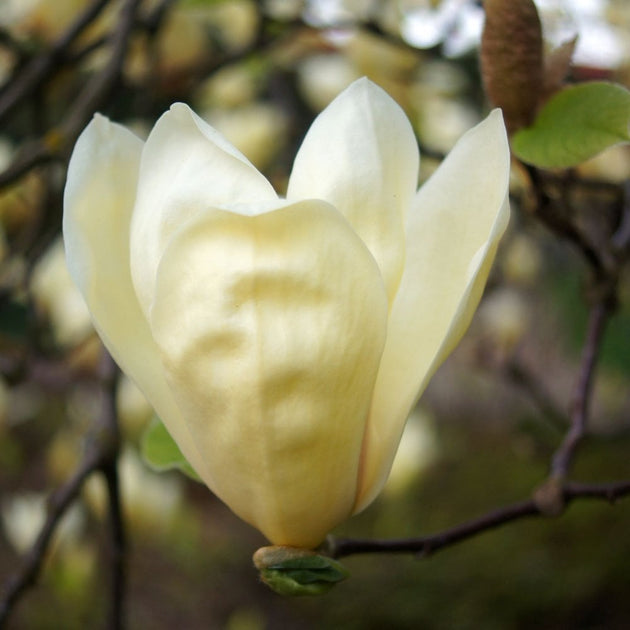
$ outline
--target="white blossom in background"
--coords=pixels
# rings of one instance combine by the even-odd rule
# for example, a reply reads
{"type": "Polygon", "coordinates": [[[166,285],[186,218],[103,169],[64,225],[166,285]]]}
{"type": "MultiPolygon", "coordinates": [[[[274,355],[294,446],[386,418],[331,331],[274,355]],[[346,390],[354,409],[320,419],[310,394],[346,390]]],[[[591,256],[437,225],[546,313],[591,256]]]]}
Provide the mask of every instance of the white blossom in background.
{"type": "MultiPolygon", "coordinates": [[[[8,541],[19,554],[24,553],[30,549],[39,534],[47,516],[47,504],[48,496],[44,493],[27,492],[4,497],[0,506],[3,530],[8,541]]],[[[63,515],[55,532],[55,548],[72,545],[77,541],[84,526],[85,516],[83,509],[79,504],[74,504],[63,515]]]]}
{"type": "Polygon", "coordinates": [[[56,342],[61,346],[73,346],[85,339],[92,331],[91,319],[84,300],[70,276],[65,261],[65,256],[62,239],[58,238],[49,248],[37,263],[32,274],[31,287],[33,297],[37,306],[49,319],[56,342]]]}
{"type": "Polygon", "coordinates": [[[573,58],[573,64],[599,68],[617,68],[630,57],[630,39],[627,29],[609,22],[606,12],[610,3],[606,0],[535,0],[539,10],[546,41],[556,46],[577,36],[577,43],[573,58]]]}
{"type": "Polygon", "coordinates": [[[412,412],[405,426],[398,450],[395,457],[389,476],[383,490],[384,495],[396,497],[408,490],[413,483],[418,481],[419,477],[439,458],[440,450],[438,438],[434,426],[435,421],[428,412],[420,407],[416,407],[412,412]]]}
{"type": "Polygon", "coordinates": [[[288,123],[285,114],[272,104],[259,101],[233,108],[216,108],[208,110],[202,113],[202,118],[221,132],[238,150],[247,155],[251,162],[260,170],[266,169],[282,148],[285,142],[288,123]]]}
{"type": "Polygon", "coordinates": [[[329,53],[325,54],[312,55],[306,58],[297,65],[298,87],[303,98],[314,111],[321,111],[342,91],[359,78],[359,74],[355,66],[347,55],[339,53],[329,53]]]}
{"type": "MultiPolygon", "coordinates": [[[[119,460],[118,469],[120,479],[121,499],[125,517],[134,531],[149,535],[166,533],[182,506],[183,498],[182,480],[180,476],[160,474],[149,470],[132,447],[125,447],[119,460]]],[[[85,485],[86,502],[98,517],[105,518],[107,513],[107,490],[101,477],[90,476],[85,485]]]]}
{"type": "Polygon", "coordinates": [[[116,407],[119,421],[126,436],[135,437],[139,436],[149,423],[153,415],[153,410],[146,398],[133,381],[124,374],[120,377],[116,391],[116,407]]]}

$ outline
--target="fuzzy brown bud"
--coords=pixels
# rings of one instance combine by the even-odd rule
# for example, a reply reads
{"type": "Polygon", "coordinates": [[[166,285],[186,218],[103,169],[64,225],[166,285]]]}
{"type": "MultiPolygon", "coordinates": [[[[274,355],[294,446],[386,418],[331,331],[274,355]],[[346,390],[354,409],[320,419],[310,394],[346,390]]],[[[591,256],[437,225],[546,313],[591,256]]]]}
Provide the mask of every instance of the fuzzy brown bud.
{"type": "Polygon", "coordinates": [[[481,46],[481,68],[485,89],[489,99],[495,105],[502,108],[508,131],[513,132],[524,126],[528,126],[533,120],[543,87],[543,50],[542,27],[536,7],[532,0],[484,0],[484,6],[486,17],[481,46]]]}

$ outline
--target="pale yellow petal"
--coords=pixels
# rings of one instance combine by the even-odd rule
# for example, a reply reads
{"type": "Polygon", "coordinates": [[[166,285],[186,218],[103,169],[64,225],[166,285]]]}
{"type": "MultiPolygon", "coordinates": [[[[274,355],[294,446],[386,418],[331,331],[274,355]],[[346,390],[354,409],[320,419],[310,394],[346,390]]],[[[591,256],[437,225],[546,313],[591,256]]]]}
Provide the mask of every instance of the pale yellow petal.
{"type": "Polygon", "coordinates": [[[391,300],[395,294],[401,276],[404,258],[404,217],[417,189],[419,158],[418,148],[410,123],[401,108],[378,86],[364,78],[355,82],[337,97],[316,119],[309,130],[296,157],[286,194],[289,199],[317,198],[326,200],[340,210],[367,245],[379,265],[391,300]]]}
{"type": "Polygon", "coordinates": [[[153,296],[156,269],[162,253],[172,233],[186,220],[209,207],[223,207],[245,202],[260,202],[278,199],[270,184],[243,155],[218,132],[195,114],[185,104],[177,103],[158,120],[145,144],[141,161],[136,202],[131,227],[131,263],[133,280],[141,307],[146,315],[153,296]]]}
{"type": "Polygon", "coordinates": [[[342,216],[325,201],[278,202],[276,209],[250,216],[213,209],[192,219],[173,237],[160,263],[151,323],[172,388],[207,465],[206,484],[242,518],[261,530],[273,543],[309,547],[319,544],[330,529],[350,515],[354,502],[363,433],[386,331],[387,299],[382,279],[373,257],[342,216]]]}
{"type": "Polygon", "coordinates": [[[390,316],[387,341],[376,385],[365,446],[361,484],[355,511],[359,511],[372,501],[386,480],[407,416],[436,369],[461,338],[468,326],[481,296],[500,239],[509,218],[508,185],[510,160],[507,139],[500,110],[495,110],[486,120],[464,135],[433,176],[420,190],[408,217],[407,228],[407,256],[404,273],[390,316]]]}
{"type": "Polygon", "coordinates": [[[132,284],[129,263],[129,224],[135,197],[138,170],[143,143],[125,128],[97,115],[79,137],[70,161],[64,200],[63,230],[67,264],[72,277],[84,296],[96,328],[105,345],[123,371],[134,380],[161,417],[168,420],[170,430],[191,463],[201,473],[201,460],[166,384],[158,352],[146,320],[140,309],[132,284]]]}

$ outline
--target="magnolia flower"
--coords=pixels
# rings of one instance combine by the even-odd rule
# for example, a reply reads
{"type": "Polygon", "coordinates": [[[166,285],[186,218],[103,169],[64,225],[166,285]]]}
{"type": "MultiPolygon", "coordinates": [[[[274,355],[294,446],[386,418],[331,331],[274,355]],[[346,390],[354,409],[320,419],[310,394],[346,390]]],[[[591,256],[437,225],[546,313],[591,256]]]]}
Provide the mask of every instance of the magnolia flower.
{"type": "Polygon", "coordinates": [[[386,480],[407,417],[431,375],[465,332],[480,297],[501,235],[508,220],[509,151],[499,110],[464,136],[428,182],[417,192],[419,153],[412,129],[402,110],[379,86],[361,78],[339,95],[314,121],[295,159],[284,199],[243,155],[185,105],[176,104],[160,118],[144,143],[123,127],[97,114],[78,140],[70,162],[65,197],[64,232],[68,266],[87,303],[100,336],[123,371],[137,383],[199,476],[236,514],[260,530],[272,543],[313,549],[335,525],[369,505],[386,480]]]}

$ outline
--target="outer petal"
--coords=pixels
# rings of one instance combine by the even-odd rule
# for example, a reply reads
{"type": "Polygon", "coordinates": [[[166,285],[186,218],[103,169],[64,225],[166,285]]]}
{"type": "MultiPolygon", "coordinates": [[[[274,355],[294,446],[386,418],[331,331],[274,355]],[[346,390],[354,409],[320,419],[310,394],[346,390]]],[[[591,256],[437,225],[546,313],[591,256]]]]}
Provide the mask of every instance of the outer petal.
{"type": "Polygon", "coordinates": [[[243,155],[220,134],[190,110],[185,104],[174,104],[156,123],[144,147],[140,169],[137,197],[131,228],[131,264],[133,281],[143,311],[147,314],[153,295],[155,284],[155,273],[161,254],[172,232],[191,216],[209,207],[219,207],[244,202],[276,200],[277,196],[270,184],[243,155]]]}
{"type": "Polygon", "coordinates": [[[436,369],[457,343],[467,328],[481,296],[500,238],[506,228],[509,216],[508,187],[510,159],[507,139],[500,110],[494,110],[486,120],[463,136],[435,174],[419,191],[407,221],[407,258],[403,278],[390,315],[387,340],[377,380],[364,450],[362,477],[355,511],[359,511],[372,501],[386,480],[407,416],[436,369]]]}
{"type": "Polygon", "coordinates": [[[138,170],[143,143],[122,126],[114,124],[97,114],[78,139],[70,162],[64,200],[63,230],[68,268],[85,299],[100,337],[122,370],[134,380],[162,418],[167,419],[174,437],[193,466],[203,475],[202,461],[185,426],[164,378],[158,352],[146,320],[141,311],[133,289],[129,265],[129,223],[134,202],[138,170]]]}
{"type": "Polygon", "coordinates": [[[404,257],[404,217],[417,188],[419,154],[413,130],[403,111],[382,89],[364,78],[355,82],[343,92],[317,117],[306,136],[295,160],[288,187],[287,199],[319,198],[330,202],[341,211],[367,245],[380,267],[391,300],[396,291],[402,272],[404,257]]]}
{"type": "Polygon", "coordinates": [[[160,263],[151,323],[172,388],[207,464],[206,484],[239,515],[262,531],[273,543],[313,548],[329,530],[349,515],[354,503],[362,439],[386,331],[387,300],[381,276],[371,254],[339,213],[325,202],[314,200],[292,203],[278,202],[277,209],[253,216],[212,209],[191,219],[172,239],[160,263]]]}

